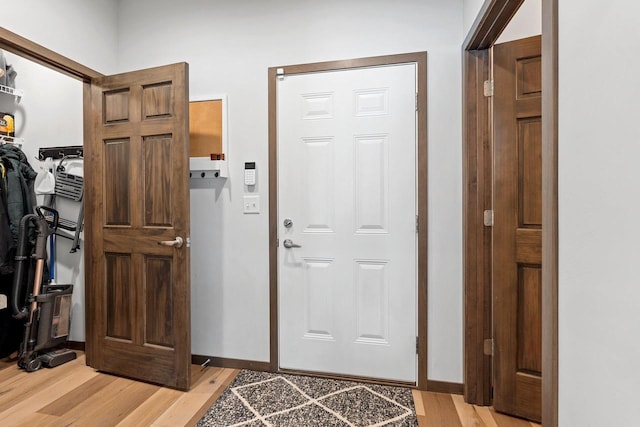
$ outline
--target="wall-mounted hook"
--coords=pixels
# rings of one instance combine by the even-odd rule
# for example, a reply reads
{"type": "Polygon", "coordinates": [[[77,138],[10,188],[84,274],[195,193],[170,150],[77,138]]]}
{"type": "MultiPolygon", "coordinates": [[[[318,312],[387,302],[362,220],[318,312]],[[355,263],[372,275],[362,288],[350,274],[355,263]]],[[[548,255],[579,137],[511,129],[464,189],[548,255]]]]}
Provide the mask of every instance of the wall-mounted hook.
{"type": "Polygon", "coordinates": [[[47,157],[51,157],[55,160],[61,159],[68,156],[76,156],[83,157],[83,146],[67,146],[63,147],[45,147],[39,148],[39,154],[38,156],[39,160],[43,160],[47,158],[47,157]]]}

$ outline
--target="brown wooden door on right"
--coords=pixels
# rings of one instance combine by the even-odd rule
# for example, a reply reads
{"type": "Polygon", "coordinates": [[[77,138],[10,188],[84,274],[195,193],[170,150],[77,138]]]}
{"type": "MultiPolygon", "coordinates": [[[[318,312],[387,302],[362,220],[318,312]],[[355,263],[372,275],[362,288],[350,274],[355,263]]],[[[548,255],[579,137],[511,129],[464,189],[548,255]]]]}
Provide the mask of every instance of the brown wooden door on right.
{"type": "Polygon", "coordinates": [[[537,36],[494,46],[494,184],[493,273],[494,406],[499,411],[537,421],[541,420],[541,272],[542,196],[541,124],[541,37],[537,36]]]}

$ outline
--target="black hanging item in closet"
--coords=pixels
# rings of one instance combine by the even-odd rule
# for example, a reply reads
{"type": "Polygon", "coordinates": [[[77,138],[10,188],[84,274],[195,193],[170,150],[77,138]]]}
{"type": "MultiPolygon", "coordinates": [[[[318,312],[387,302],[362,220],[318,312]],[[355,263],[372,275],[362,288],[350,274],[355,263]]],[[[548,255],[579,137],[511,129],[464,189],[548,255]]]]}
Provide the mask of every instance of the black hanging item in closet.
{"type": "MultiPolygon", "coordinates": [[[[17,244],[19,225],[23,216],[34,213],[36,202],[34,188],[36,173],[29,164],[25,155],[20,148],[11,144],[0,145],[0,292],[9,298],[13,298],[12,291],[15,249],[17,244]]],[[[23,321],[12,318],[10,309],[2,309],[0,313],[0,358],[6,357],[17,349],[22,338],[23,321]]],[[[31,272],[25,280],[32,283],[33,279],[31,272]]],[[[17,295],[18,299],[22,301],[25,295],[17,295]]]]}
{"type": "Polygon", "coordinates": [[[6,175],[7,169],[4,164],[5,163],[0,162],[0,275],[12,274],[14,267],[13,258],[14,246],[10,228],[7,204],[7,193],[8,189],[6,175]]]}
{"type": "Polygon", "coordinates": [[[28,162],[26,156],[19,147],[11,144],[5,144],[0,147],[0,159],[7,169],[7,204],[11,233],[14,243],[17,241],[20,220],[23,216],[34,212],[36,201],[34,187],[35,177],[38,175],[28,162]]]}
{"type": "Polygon", "coordinates": [[[14,249],[17,243],[20,220],[26,215],[33,213],[36,205],[36,199],[34,189],[35,178],[37,174],[28,162],[26,156],[19,147],[9,144],[0,145],[0,162],[5,172],[2,182],[2,195],[0,203],[0,210],[7,214],[0,213],[0,256],[0,273],[7,273],[6,269],[13,270],[12,250],[2,251],[3,247],[8,243],[10,249],[14,249]],[[10,239],[5,238],[6,221],[8,221],[10,239]]]}
{"type": "MultiPolygon", "coordinates": [[[[12,287],[14,266],[14,257],[19,225],[22,216],[28,213],[33,213],[35,205],[35,195],[33,188],[35,173],[27,161],[26,157],[20,148],[10,144],[0,145],[0,294],[6,295],[10,300],[12,287]]],[[[10,309],[0,309],[0,358],[6,357],[17,349],[22,337],[23,321],[12,318],[10,309]]],[[[9,88],[15,88],[15,79],[17,74],[11,65],[7,65],[4,59],[4,54],[0,50],[0,84],[9,88]]],[[[2,113],[1,118],[8,114],[12,119],[13,109],[6,113],[2,113]]],[[[19,300],[23,299],[24,295],[18,295],[19,300]]]]}

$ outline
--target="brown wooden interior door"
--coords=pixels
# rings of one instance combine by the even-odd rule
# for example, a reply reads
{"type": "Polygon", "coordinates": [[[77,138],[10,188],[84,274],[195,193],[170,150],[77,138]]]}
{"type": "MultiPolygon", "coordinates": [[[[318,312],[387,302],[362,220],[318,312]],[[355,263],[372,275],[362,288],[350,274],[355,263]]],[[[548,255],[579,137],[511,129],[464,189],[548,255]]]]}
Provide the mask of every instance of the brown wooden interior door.
{"type": "Polygon", "coordinates": [[[87,361],[90,366],[103,371],[185,390],[189,389],[191,360],[190,323],[189,210],[188,161],[189,152],[188,111],[188,63],[172,65],[100,78],[91,82],[90,93],[91,106],[90,139],[85,145],[85,174],[88,187],[85,192],[87,218],[85,228],[87,281],[87,361]],[[184,239],[181,246],[166,246],[178,237],[184,239]]]}
{"type": "Polygon", "coordinates": [[[542,198],[541,122],[541,40],[539,36],[494,46],[494,75],[495,85],[494,108],[494,201],[495,223],[493,231],[493,322],[494,344],[494,406],[496,410],[538,421],[541,419],[541,266],[542,198]]]}

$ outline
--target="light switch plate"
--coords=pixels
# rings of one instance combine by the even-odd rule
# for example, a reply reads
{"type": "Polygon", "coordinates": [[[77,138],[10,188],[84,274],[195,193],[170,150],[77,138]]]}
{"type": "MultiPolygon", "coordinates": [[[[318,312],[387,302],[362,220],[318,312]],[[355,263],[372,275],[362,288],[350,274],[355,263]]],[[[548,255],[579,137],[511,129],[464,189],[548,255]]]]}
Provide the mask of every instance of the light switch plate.
{"type": "Polygon", "coordinates": [[[244,214],[258,214],[260,210],[260,202],[259,195],[244,195],[243,200],[244,214]]]}

